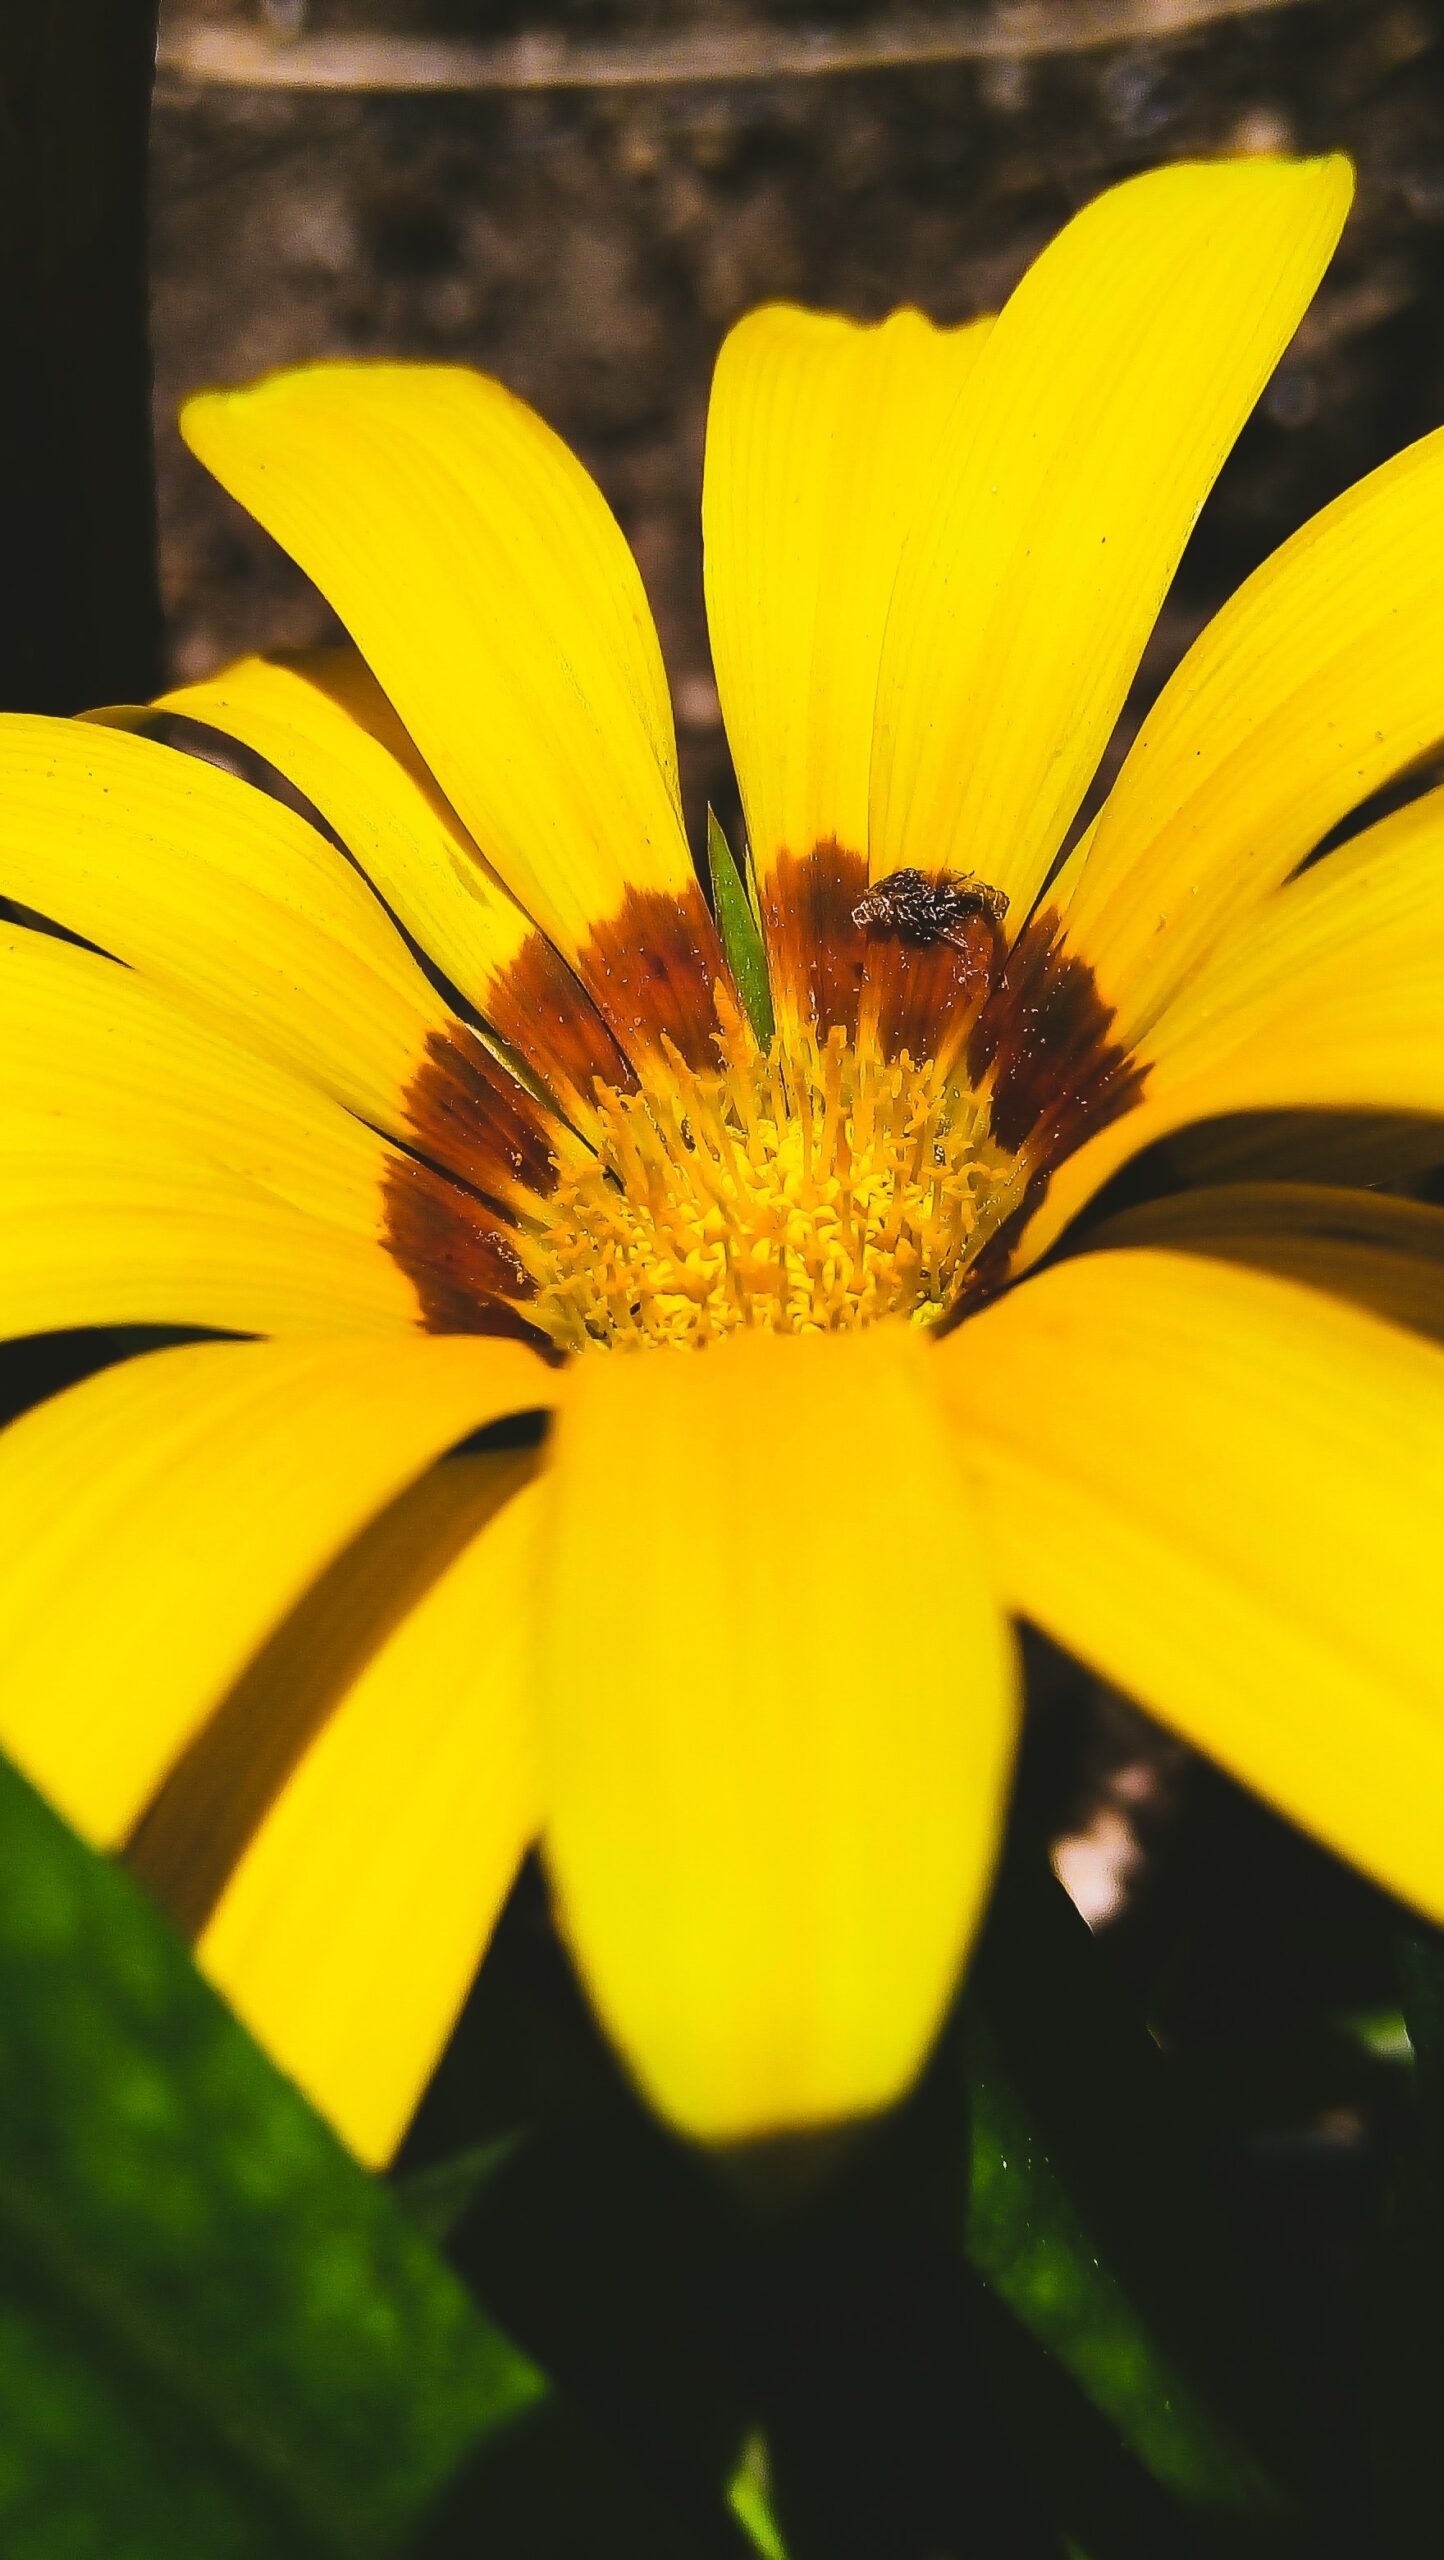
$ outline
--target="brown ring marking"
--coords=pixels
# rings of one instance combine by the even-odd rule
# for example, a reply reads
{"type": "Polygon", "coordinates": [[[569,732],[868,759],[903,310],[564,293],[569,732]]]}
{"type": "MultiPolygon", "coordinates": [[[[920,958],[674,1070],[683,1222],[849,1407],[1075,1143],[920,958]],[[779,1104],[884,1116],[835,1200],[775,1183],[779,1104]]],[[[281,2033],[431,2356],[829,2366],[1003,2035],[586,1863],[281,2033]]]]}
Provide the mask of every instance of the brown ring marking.
{"type": "Polygon", "coordinates": [[[790,1010],[824,1037],[829,1029],[841,1025],[850,1043],[856,1038],[863,982],[867,964],[867,943],[852,914],[868,887],[867,859],[830,838],[820,841],[804,856],[783,848],[760,883],[763,926],[776,1009],[781,1017],[790,1010]]]}
{"type": "MultiPolygon", "coordinates": [[[[427,1329],[439,1331],[511,1330],[531,1333],[503,1301],[533,1294],[533,1285],[488,1204],[524,1191],[543,1199],[555,1188],[559,1171],[539,1111],[495,1062],[475,1035],[459,1025],[430,1037],[424,1062],[408,1089],[404,1111],[423,1164],[395,1164],[385,1186],[384,1242],[417,1291],[427,1329]],[[456,1172],[482,1199],[474,1202],[435,1175],[422,1180],[428,1166],[456,1172]]],[[[607,977],[610,1012],[629,1024],[632,1046],[659,1053],[664,1032],[670,1036],[689,1063],[716,1066],[713,984],[724,966],[718,949],[713,966],[688,902],[635,890],[592,943],[588,968],[607,977]]],[[[576,983],[540,934],[528,946],[530,970],[511,981],[515,1006],[551,999],[575,1042],[571,1062],[579,1077],[599,1070],[585,1011],[568,1003],[565,991],[576,983]]],[[[628,1091],[637,1080],[606,1032],[602,1080],[628,1091]]],[[[714,932],[698,891],[697,902],[708,937],[714,932]]]]}
{"type": "Polygon", "coordinates": [[[616,913],[596,924],[576,960],[576,970],[621,1049],[636,1063],[660,1055],[664,1034],[688,1066],[705,1071],[717,1066],[714,986],[728,974],[716,928],[698,883],[675,892],[628,888],[616,913]]]}
{"type": "Polygon", "coordinates": [[[1100,995],[1092,969],[1063,946],[1061,920],[1055,909],[1036,913],[1019,937],[969,1038],[967,1067],[976,1086],[992,1072],[991,1126],[1000,1145],[1026,1152],[1030,1160],[1022,1196],[976,1257],[936,1332],[946,1334],[1007,1288],[1015,1246],[1046,1194],[1053,1170],[1088,1137],[1134,1106],[1141,1094],[1149,1069],[1109,1036],[1116,1013],[1100,995]]]}
{"type": "MultiPolygon", "coordinates": [[[[1138,1099],[1147,1072],[1109,1034],[1114,1019],[1087,964],[1065,950],[1055,911],[1034,916],[1011,951],[972,1026],[966,1063],[975,1085],[991,1078],[991,1127],[999,1144],[1031,1157],[1026,1198],[979,1257],[965,1291],[971,1305],[1001,1284],[1013,1243],[1056,1162],[1138,1099]]],[[[530,1295],[530,1282],[507,1245],[504,1227],[443,1182],[419,1180],[422,1168],[397,1169],[387,1184],[386,1243],[417,1289],[428,1328],[447,1331],[526,1327],[501,1301],[530,1295]]],[[[863,860],[832,842],[802,862],[785,854],[769,881],[765,909],[773,949],[821,1030],[838,1021],[855,1038],[870,950],[851,913],[866,889],[863,860]]],[[[556,1166],[539,1133],[519,1119],[506,1128],[501,1074],[477,1041],[470,1050],[438,1035],[407,1103],[423,1154],[457,1167],[479,1192],[495,1192],[497,1162],[538,1195],[555,1187],[556,1166]],[[490,1151],[476,1142],[485,1129],[490,1151]]],[[[884,946],[897,960],[878,987],[879,1040],[888,1056],[907,1046],[919,1062],[939,1048],[938,1025],[974,1011],[981,972],[993,977],[1001,935],[996,919],[977,917],[977,955],[949,944],[884,946]]],[[[655,949],[642,940],[636,985],[672,984],[667,965],[676,942],[655,949]]],[[[681,912],[660,900],[675,933],[681,912]]]]}
{"type": "Polygon", "coordinates": [[[1058,911],[1049,908],[1034,915],[1016,941],[970,1035],[966,1065],[976,1086],[992,1075],[991,1116],[994,1137],[1005,1148],[1029,1153],[1035,1168],[1051,1169],[1089,1136],[1133,1106],[1140,1096],[1148,1069],[1110,1036],[1116,1012],[1101,996],[1092,968],[1065,948],[1058,911]]]}
{"type": "Polygon", "coordinates": [[[467,1025],[455,1022],[428,1035],[423,1060],[407,1087],[402,1106],[403,1120],[420,1154],[486,1196],[506,1202],[520,1190],[543,1197],[556,1187],[557,1159],[548,1134],[549,1109],[532,1098],[467,1025]]]}
{"type": "Polygon", "coordinates": [[[827,838],[802,857],[783,851],[763,885],[763,916],[775,987],[822,1036],[839,1024],[850,1041],[872,1039],[887,1060],[906,1052],[919,1064],[954,1049],[998,976],[1005,943],[999,920],[984,910],[960,920],[957,941],[912,935],[865,913],[875,900],[865,856],[827,838]]]}
{"type": "Polygon", "coordinates": [[[496,970],[488,987],[487,1020],[498,1036],[519,1054],[564,1107],[575,1113],[590,1102],[596,1082],[624,1092],[635,1089],[636,1079],[632,1067],[583,986],[547,937],[536,927],[509,961],[496,970]]]}
{"type": "Polygon", "coordinates": [[[863,1006],[863,1024],[874,1016],[877,1042],[884,1056],[894,1058],[906,1051],[917,1063],[954,1053],[1000,975],[1006,941],[999,921],[986,913],[969,915],[957,928],[959,941],[922,943],[869,934],[868,993],[863,1006]]]}
{"type": "Polygon", "coordinates": [[[504,1222],[483,1203],[458,1188],[425,1164],[398,1155],[391,1160],[383,1187],[383,1245],[417,1292],[423,1328],[429,1332],[505,1334],[537,1344],[541,1339],[510,1302],[534,1295],[534,1283],[519,1258],[504,1222]]]}

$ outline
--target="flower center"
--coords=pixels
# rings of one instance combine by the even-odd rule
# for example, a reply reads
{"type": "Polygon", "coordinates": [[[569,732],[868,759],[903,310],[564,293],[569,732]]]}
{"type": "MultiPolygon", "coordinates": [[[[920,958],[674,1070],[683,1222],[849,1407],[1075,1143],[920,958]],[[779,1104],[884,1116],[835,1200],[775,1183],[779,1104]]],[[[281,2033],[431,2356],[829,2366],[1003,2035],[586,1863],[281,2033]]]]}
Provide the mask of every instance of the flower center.
{"type": "Polygon", "coordinates": [[[699,1074],[672,1054],[670,1078],[644,1093],[598,1092],[597,1156],[557,1186],[540,1227],[519,1243],[537,1289],[525,1312],[566,1352],[594,1346],[689,1348],[745,1325],[794,1332],[851,1328],[891,1315],[931,1323],[952,1301],[971,1260],[1022,1196],[1020,1162],[991,1138],[987,1106],[951,1067],[861,1052],[836,1028],[821,1042],[807,1033],[760,1050],[743,1023],[731,1020],[719,1040],[719,1069],[699,1074]]]}

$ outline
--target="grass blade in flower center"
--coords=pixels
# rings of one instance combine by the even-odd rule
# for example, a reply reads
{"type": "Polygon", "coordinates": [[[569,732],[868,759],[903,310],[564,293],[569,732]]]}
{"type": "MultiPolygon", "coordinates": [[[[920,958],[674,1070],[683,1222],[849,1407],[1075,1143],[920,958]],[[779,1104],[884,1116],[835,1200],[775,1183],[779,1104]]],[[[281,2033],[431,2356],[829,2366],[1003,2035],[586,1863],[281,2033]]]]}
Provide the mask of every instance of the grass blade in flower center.
{"type": "Polygon", "coordinates": [[[743,1007],[760,1043],[765,1047],[774,1032],[774,1017],[766,955],[759,923],[725,834],[715,814],[709,807],[707,821],[708,863],[716,923],[743,1007]]]}

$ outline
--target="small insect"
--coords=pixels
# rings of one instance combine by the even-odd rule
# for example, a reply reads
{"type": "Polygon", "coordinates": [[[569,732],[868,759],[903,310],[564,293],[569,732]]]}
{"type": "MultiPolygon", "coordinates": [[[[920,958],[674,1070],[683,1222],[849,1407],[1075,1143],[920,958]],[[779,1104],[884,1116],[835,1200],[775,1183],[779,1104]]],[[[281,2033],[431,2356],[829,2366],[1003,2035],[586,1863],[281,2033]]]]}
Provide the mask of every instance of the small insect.
{"type": "Polygon", "coordinates": [[[976,939],[966,929],[981,918],[993,927],[1001,924],[1008,910],[1008,895],[968,873],[944,873],[933,878],[914,868],[898,870],[875,883],[851,911],[853,923],[861,927],[873,927],[925,946],[945,942],[972,958],[976,956],[976,939]]]}

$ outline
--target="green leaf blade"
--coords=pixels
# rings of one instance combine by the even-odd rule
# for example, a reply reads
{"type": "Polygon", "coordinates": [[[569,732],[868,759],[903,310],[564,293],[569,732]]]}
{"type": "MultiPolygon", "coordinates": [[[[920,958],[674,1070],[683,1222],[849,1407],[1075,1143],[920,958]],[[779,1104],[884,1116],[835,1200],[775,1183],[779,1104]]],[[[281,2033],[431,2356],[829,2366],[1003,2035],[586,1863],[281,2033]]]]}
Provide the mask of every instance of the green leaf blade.
{"type": "MultiPolygon", "coordinates": [[[[359,2167],[208,1989],[164,1920],[119,1869],[81,1844],[13,1771],[0,1762],[0,2547],[10,2560],[374,2560],[408,2545],[461,2474],[511,2476],[508,2448],[544,2417],[552,2462],[588,2482],[597,2547],[631,2548],[647,2501],[574,2420],[535,2365],[490,2321],[391,2192],[359,2167]]],[[[683,2557],[684,2541],[661,2520],[648,2546],[683,2557]]],[[[492,2549],[526,2548],[524,2517],[492,2549]]]]}
{"type": "Polygon", "coordinates": [[[724,832],[714,812],[709,807],[707,837],[709,870],[715,918],[737,991],[758,1040],[765,1047],[773,1036],[775,1025],[765,947],[758,919],[724,832]]]}
{"type": "Polygon", "coordinates": [[[1356,2486],[1273,2322],[1252,2268],[1238,2255],[1165,2078],[1162,2058],[1116,1992],[1089,1932],[1053,1879],[1024,1860],[1004,1870],[964,2001],[957,2055],[966,2080],[970,2146],[963,2253],[994,2297],[1112,2428],[1133,2462],[1188,2515],[1205,2548],[1291,2550],[1348,2507],[1356,2486]]]}

